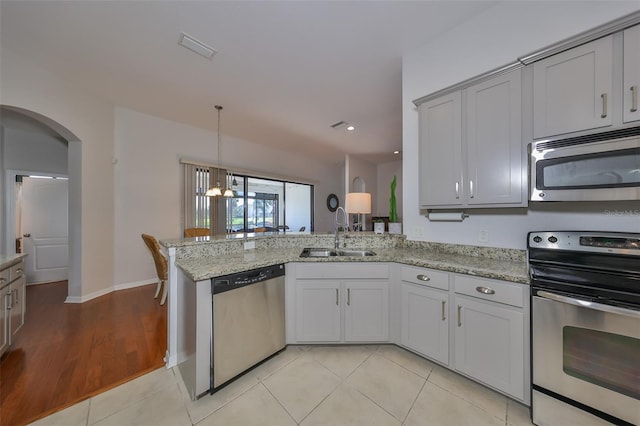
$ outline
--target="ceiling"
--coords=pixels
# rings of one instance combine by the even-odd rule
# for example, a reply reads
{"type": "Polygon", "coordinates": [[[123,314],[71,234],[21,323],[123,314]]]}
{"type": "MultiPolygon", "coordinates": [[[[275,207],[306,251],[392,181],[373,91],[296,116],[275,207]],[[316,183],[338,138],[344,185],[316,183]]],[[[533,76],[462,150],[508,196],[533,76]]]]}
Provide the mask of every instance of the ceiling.
{"type": "Polygon", "coordinates": [[[29,59],[87,91],[118,105],[167,119],[215,131],[217,127],[215,104],[223,105],[221,133],[276,148],[338,162],[348,153],[376,164],[397,159],[391,152],[402,148],[402,56],[494,5],[495,1],[74,1],[2,1],[0,5],[0,39],[3,46],[29,59]],[[208,60],[178,45],[181,31],[218,50],[212,60],[208,60]],[[330,125],[342,120],[357,127],[350,133],[344,126],[334,129],[330,125]]]}

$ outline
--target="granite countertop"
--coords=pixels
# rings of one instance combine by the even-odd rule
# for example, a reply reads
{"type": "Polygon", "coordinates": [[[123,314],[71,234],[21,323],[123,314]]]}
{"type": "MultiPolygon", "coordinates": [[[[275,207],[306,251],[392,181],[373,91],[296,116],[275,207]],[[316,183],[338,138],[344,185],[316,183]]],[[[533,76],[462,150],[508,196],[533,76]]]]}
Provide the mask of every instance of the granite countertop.
{"type": "Polygon", "coordinates": [[[228,254],[217,256],[202,256],[176,259],[176,265],[184,271],[194,282],[280,263],[297,262],[392,262],[439,270],[502,280],[525,284],[529,284],[526,262],[460,254],[444,253],[430,250],[410,248],[372,248],[377,256],[357,257],[299,258],[302,248],[283,248],[264,250],[254,249],[235,254],[228,254]]]}
{"type": "Polygon", "coordinates": [[[19,254],[12,254],[8,255],[0,254],[0,269],[4,269],[18,262],[27,255],[25,253],[21,253],[19,254]]]}

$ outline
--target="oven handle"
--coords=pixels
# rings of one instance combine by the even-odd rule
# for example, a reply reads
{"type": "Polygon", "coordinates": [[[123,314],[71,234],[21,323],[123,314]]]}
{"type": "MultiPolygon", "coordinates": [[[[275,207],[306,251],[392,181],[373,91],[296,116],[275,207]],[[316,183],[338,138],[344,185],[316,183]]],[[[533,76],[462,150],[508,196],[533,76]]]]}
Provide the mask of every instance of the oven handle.
{"type": "Polygon", "coordinates": [[[631,310],[610,305],[594,302],[574,298],[544,291],[537,291],[537,296],[547,299],[567,304],[609,313],[622,315],[640,319],[640,311],[631,310]]]}

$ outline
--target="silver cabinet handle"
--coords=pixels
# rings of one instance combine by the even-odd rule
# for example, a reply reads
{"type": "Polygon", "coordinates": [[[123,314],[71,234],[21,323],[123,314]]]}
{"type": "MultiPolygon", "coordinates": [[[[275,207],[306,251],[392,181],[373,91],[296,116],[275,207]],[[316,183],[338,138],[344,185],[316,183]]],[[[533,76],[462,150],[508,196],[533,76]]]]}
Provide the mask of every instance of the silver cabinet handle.
{"type": "Polygon", "coordinates": [[[494,290],[491,288],[482,286],[478,286],[477,288],[476,286],[476,291],[483,294],[487,294],[490,295],[495,294],[495,290],[494,290]]]}
{"type": "Polygon", "coordinates": [[[445,309],[446,305],[446,301],[442,301],[441,304],[441,317],[442,321],[444,321],[446,320],[445,309]]]}
{"type": "Polygon", "coordinates": [[[4,278],[0,278],[0,284],[2,284],[6,282],[6,279],[4,278]]]}
{"type": "Polygon", "coordinates": [[[461,319],[461,311],[462,307],[463,306],[459,305],[457,307],[457,326],[460,327],[461,327],[462,324],[461,319]]]}
{"type": "Polygon", "coordinates": [[[430,279],[427,275],[421,274],[420,274],[416,276],[417,279],[421,281],[430,281],[430,279]]]}
{"type": "Polygon", "coordinates": [[[638,109],[638,87],[639,86],[635,85],[630,87],[630,90],[632,94],[632,105],[630,111],[631,112],[636,112],[638,109]]]}
{"type": "Polygon", "coordinates": [[[19,274],[20,274],[24,271],[20,268],[18,268],[17,270],[16,268],[16,273],[19,274]]]}
{"type": "Polygon", "coordinates": [[[336,289],[336,304],[338,307],[339,303],[339,289],[336,288],[335,291],[336,289]]]}
{"type": "Polygon", "coordinates": [[[604,93],[602,95],[601,93],[602,105],[602,111],[601,118],[606,118],[607,116],[607,95],[608,94],[604,93]]]}
{"type": "Polygon", "coordinates": [[[11,293],[5,293],[4,298],[4,305],[6,310],[10,310],[12,307],[11,300],[11,293]]]}
{"type": "Polygon", "coordinates": [[[474,198],[474,187],[473,182],[474,181],[470,180],[470,198],[474,198]]]}
{"type": "Polygon", "coordinates": [[[348,287],[347,292],[347,305],[350,306],[350,290],[348,287]]]}
{"type": "Polygon", "coordinates": [[[458,199],[459,197],[459,183],[457,180],[455,183],[455,198],[458,199]]]}

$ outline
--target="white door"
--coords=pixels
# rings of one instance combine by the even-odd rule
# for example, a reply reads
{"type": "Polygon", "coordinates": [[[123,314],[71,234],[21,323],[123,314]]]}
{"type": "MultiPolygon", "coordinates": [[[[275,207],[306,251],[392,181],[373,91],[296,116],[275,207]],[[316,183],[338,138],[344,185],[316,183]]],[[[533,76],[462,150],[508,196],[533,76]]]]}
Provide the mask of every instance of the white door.
{"type": "Polygon", "coordinates": [[[68,280],[68,181],[64,179],[46,179],[23,177],[20,200],[21,212],[21,228],[24,252],[28,255],[25,259],[25,268],[28,284],[68,280]]]}

